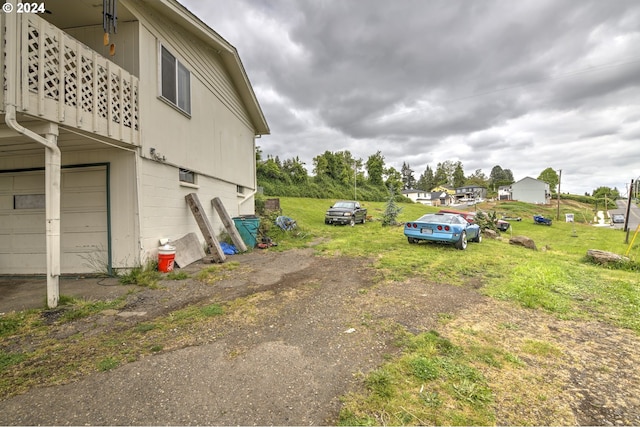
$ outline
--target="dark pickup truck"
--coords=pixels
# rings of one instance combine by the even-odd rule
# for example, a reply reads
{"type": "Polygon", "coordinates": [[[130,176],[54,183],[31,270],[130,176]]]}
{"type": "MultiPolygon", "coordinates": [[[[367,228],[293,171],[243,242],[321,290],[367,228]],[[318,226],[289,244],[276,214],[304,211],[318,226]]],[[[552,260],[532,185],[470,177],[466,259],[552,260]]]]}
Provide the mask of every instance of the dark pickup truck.
{"type": "Polygon", "coordinates": [[[362,207],[358,201],[338,201],[331,207],[327,211],[325,215],[325,224],[340,224],[344,225],[349,224],[353,227],[357,221],[363,224],[366,222],[367,209],[362,207]]]}

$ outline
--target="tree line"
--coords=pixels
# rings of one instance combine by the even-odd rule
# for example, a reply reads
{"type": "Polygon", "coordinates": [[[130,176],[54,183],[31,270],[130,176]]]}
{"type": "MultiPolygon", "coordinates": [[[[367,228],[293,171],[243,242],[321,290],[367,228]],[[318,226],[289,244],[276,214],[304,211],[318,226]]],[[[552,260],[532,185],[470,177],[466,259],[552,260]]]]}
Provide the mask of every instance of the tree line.
{"type": "MultiPolygon", "coordinates": [[[[281,160],[278,156],[264,155],[261,149],[256,147],[256,165],[258,185],[263,188],[265,196],[278,196],[352,199],[376,201],[388,201],[390,193],[397,195],[398,200],[402,199],[401,191],[409,189],[429,191],[436,187],[445,185],[454,188],[472,185],[484,187],[488,190],[489,197],[496,195],[499,187],[515,183],[512,171],[495,164],[488,177],[480,168],[467,175],[460,161],[446,161],[438,163],[433,169],[429,164],[417,178],[409,163],[404,161],[400,171],[386,164],[384,155],[379,151],[369,156],[366,161],[355,157],[347,150],[333,152],[327,151],[314,157],[312,166],[313,176],[308,174],[306,164],[297,157],[281,160]]],[[[549,184],[552,194],[555,194],[560,178],[553,168],[545,168],[537,178],[549,184]]],[[[598,196],[605,192],[616,194],[618,190],[601,187],[593,191],[593,196],[598,196]]]]}

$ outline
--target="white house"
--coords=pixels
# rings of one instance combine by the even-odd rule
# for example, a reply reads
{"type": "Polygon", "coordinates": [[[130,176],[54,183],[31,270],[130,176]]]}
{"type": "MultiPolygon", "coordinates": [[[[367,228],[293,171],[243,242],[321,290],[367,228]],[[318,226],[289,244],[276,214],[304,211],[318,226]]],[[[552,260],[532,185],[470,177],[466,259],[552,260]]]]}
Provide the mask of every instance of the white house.
{"type": "Polygon", "coordinates": [[[425,198],[428,193],[422,190],[412,189],[401,190],[401,194],[406,197],[415,202],[421,203],[425,198]]]}
{"type": "Polygon", "coordinates": [[[498,189],[498,200],[510,200],[511,198],[511,187],[510,185],[507,185],[503,186],[499,186],[498,189]]]}
{"type": "Polygon", "coordinates": [[[403,190],[402,193],[404,196],[410,199],[414,202],[423,204],[431,206],[438,206],[447,205],[451,204],[451,200],[452,196],[444,191],[434,191],[432,192],[420,190],[410,189],[408,190],[403,190]]]}
{"type": "Polygon", "coordinates": [[[0,274],[47,273],[48,280],[56,280],[60,274],[91,272],[97,262],[114,269],[136,266],[156,256],[159,238],[177,239],[192,231],[201,235],[184,197],[196,192],[216,230],[223,227],[209,200],[219,196],[231,216],[254,213],[253,196],[256,190],[255,138],[270,131],[236,49],[175,0],[118,0],[115,9],[107,10],[95,0],[58,0],[46,2],[47,13],[0,13],[0,67],[4,70],[4,89],[0,89],[0,274]]]}
{"type": "Polygon", "coordinates": [[[551,195],[550,191],[549,184],[543,181],[529,177],[526,177],[510,185],[511,187],[511,199],[528,203],[539,204],[549,204],[551,195]]]}

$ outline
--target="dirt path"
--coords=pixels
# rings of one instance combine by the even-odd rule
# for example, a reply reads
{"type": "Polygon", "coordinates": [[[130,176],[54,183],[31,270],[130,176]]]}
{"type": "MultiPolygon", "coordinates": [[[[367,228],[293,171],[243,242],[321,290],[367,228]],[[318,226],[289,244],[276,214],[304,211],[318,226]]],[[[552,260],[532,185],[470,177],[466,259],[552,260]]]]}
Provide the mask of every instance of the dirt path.
{"type": "Polygon", "coordinates": [[[310,249],[281,253],[257,252],[235,258],[241,265],[232,276],[211,286],[193,281],[163,282],[163,290],[146,290],[130,296],[125,312],[137,314],[125,317],[108,313],[51,331],[61,337],[76,334],[95,334],[104,330],[151,319],[197,301],[221,302],[243,297],[251,302],[227,317],[215,328],[194,338],[188,347],[176,341],[175,350],[144,358],[111,371],[92,375],[62,386],[35,389],[0,402],[0,425],[18,424],[206,425],[311,425],[336,424],[342,395],[362,387],[362,375],[380,365],[386,356],[398,352],[392,341],[398,324],[414,333],[436,329],[462,343],[470,337],[521,351],[532,340],[554,343],[558,354],[530,355],[517,372],[498,370],[484,372],[496,392],[498,424],[522,423],[528,420],[532,424],[640,424],[639,378],[636,372],[638,340],[637,335],[598,324],[562,322],[535,311],[523,310],[482,297],[474,287],[435,285],[417,278],[401,283],[377,283],[370,263],[363,259],[314,257],[310,249]],[[532,401],[521,401],[513,396],[531,397],[532,401]],[[441,318],[454,319],[443,326],[441,318]],[[539,392],[532,395],[533,386],[539,386],[539,392]]]}

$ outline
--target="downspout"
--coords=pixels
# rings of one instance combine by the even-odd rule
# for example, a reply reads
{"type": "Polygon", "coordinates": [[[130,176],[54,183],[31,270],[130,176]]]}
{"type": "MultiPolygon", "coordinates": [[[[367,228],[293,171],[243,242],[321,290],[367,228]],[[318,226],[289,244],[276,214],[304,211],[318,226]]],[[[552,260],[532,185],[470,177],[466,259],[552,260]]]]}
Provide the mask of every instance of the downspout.
{"type": "MultiPolygon", "coordinates": [[[[46,234],[47,284],[47,302],[49,309],[57,306],[59,298],[60,256],[60,181],[61,153],[57,145],[58,127],[56,123],[50,123],[44,137],[20,125],[17,121],[17,106],[18,78],[21,62],[18,55],[19,36],[17,19],[18,13],[9,13],[5,14],[6,22],[6,35],[5,33],[7,59],[6,86],[7,95],[5,99],[5,122],[8,127],[44,146],[45,150],[46,234]]],[[[15,7],[15,0],[10,0],[11,4],[15,7]]]]}
{"type": "MultiPolygon", "coordinates": [[[[254,160],[254,188],[252,192],[244,197],[241,201],[238,202],[238,213],[240,213],[240,206],[242,205],[256,194],[258,190],[257,181],[257,168],[254,160]]],[[[255,140],[254,138],[253,145],[253,154],[255,160],[255,140]]],[[[255,213],[255,205],[254,207],[254,215],[255,213]]]]}

